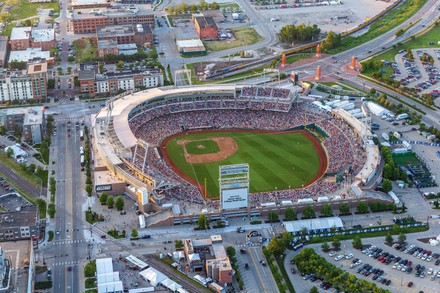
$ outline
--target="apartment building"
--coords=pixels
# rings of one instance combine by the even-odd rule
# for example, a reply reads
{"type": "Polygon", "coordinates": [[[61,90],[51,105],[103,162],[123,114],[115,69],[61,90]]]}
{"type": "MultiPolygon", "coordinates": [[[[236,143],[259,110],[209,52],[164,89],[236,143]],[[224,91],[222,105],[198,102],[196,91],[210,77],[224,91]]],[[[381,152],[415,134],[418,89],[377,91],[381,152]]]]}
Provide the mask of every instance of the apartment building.
{"type": "Polygon", "coordinates": [[[42,62],[40,63],[34,63],[28,64],[27,70],[20,70],[10,71],[0,74],[0,101],[3,102],[17,100],[40,99],[47,98],[47,62],[42,62]]]}
{"type": "Polygon", "coordinates": [[[120,72],[106,72],[102,74],[99,73],[97,64],[93,65],[89,64],[81,64],[80,68],[79,77],[81,93],[85,94],[92,97],[102,94],[116,94],[121,91],[131,90],[137,88],[149,88],[163,86],[163,76],[160,70],[143,66],[133,69],[125,69],[120,72]]]}
{"type": "Polygon", "coordinates": [[[141,10],[135,5],[123,5],[118,4],[107,7],[103,7],[91,9],[73,9],[72,12],[71,26],[74,34],[96,33],[98,27],[111,26],[109,25],[139,24],[150,24],[150,26],[154,28],[154,13],[150,10],[141,10]]]}

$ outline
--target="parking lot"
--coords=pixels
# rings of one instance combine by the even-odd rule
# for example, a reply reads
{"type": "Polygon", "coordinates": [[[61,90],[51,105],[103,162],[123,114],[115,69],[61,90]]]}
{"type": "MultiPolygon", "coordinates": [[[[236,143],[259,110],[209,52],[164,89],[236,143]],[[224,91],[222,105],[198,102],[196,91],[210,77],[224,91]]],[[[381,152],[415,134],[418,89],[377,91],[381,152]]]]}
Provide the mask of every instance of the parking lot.
{"type": "Polygon", "coordinates": [[[419,49],[412,49],[411,51],[414,57],[413,61],[408,58],[406,51],[402,50],[395,56],[395,61],[390,64],[393,69],[393,74],[391,77],[399,81],[402,86],[412,87],[419,93],[430,93],[435,98],[440,97],[440,86],[438,83],[440,80],[440,72],[438,68],[440,68],[440,50],[431,48],[421,48],[419,49]]]}
{"type": "Polygon", "coordinates": [[[384,244],[379,244],[383,241],[376,237],[376,246],[371,246],[361,251],[351,248],[351,244],[347,240],[346,248],[335,254],[325,254],[325,258],[345,270],[359,278],[374,282],[379,286],[392,292],[440,292],[439,276],[433,277],[435,272],[440,271],[440,259],[438,262],[440,255],[432,251],[429,253],[429,245],[416,241],[412,244],[401,246],[395,245],[394,248],[384,244]],[[409,253],[418,250],[417,256],[421,253],[420,258],[409,253]],[[410,245],[418,245],[413,247],[410,245]]]}

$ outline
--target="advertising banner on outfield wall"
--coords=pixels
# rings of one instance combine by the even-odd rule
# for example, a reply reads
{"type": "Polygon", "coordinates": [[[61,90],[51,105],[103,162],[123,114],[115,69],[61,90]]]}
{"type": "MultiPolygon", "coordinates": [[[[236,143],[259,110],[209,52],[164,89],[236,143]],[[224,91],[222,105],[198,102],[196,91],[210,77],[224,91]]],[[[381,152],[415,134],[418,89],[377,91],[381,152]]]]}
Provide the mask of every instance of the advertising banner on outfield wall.
{"type": "Polygon", "coordinates": [[[246,188],[239,188],[235,189],[223,189],[222,192],[221,197],[222,209],[226,210],[231,209],[235,209],[244,208],[248,206],[248,189],[246,188]]]}

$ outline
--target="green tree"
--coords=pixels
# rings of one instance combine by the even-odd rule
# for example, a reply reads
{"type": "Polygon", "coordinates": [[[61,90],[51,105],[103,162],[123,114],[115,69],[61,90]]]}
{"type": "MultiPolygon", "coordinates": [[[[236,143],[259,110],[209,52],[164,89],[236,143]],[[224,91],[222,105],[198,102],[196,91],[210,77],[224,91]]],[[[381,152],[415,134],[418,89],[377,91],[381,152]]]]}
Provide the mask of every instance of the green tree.
{"type": "Polygon", "coordinates": [[[321,245],[321,249],[325,252],[329,250],[330,248],[330,247],[328,243],[329,242],[325,242],[321,245]]]}
{"type": "Polygon", "coordinates": [[[339,239],[340,238],[334,237],[332,242],[332,246],[337,250],[339,250],[341,246],[341,243],[339,239]]]}
{"type": "Polygon", "coordinates": [[[282,254],[285,251],[286,247],[282,241],[277,237],[273,237],[270,241],[267,246],[267,248],[270,252],[276,256],[278,256],[282,254]]]}
{"type": "Polygon", "coordinates": [[[14,152],[12,148],[8,148],[6,152],[8,158],[12,157],[14,154],[14,152]]]}
{"type": "Polygon", "coordinates": [[[342,203],[339,208],[339,209],[341,215],[345,215],[350,214],[350,208],[348,204],[346,203],[342,203]]]}
{"type": "Polygon", "coordinates": [[[394,223],[392,230],[393,228],[393,233],[395,234],[399,234],[400,233],[400,229],[399,225],[395,224],[394,223]]]}
{"type": "Polygon", "coordinates": [[[381,185],[382,187],[383,192],[387,193],[391,191],[392,191],[392,184],[391,180],[387,179],[384,179],[381,185]]]}
{"type": "Polygon", "coordinates": [[[335,48],[341,44],[341,39],[342,41],[341,35],[336,33],[332,31],[328,32],[328,33],[324,42],[323,45],[325,49],[331,49],[335,48]]]}
{"type": "Polygon", "coordinates": [[[290,207],[286,208],[284,217],[284,221],[289,221],[296,220],[297,218],[297,214],[294,208],[290,207]]]}
{"type": "Polygon", "coordinates": [[[363,245],[360,237],[359,236],[355,236],[353,239],[352,244],[355,249],[362,249],[363,245]]]}
{"type": "Polygon", "coordinates": [[[268,217],[268,221],[271,223],[278,222],[279,220],[278,214],[275,211],[271,210],[270,212],[269,210],[268,217]]]}
{"type": "Polygon", "coordinates": [[[385,238],[385,243],[390,244],[392,244],[394,240],[391,234],[389,233],[388,233],[385,238]]]}
{"type": "Polygon", "coordinates": [[[321,208],[320,212],[322,216],[328,217],[333,216],[333,212],[332,208],[330,204],[326,204],[321,208]]]}
{"type": "Polygon", "coordinates": [[[106,204],[109,209],[112,209],[114,204],[114,201],[113,196],[108,196],[107,201],[106,199],[106,204]]]}
{"type": "Polygon", "coordinates": [[[118,196],[115,201],[115,206],[118,211],[122,211],[124,208],[124,201],[122,196],[118,196]]]}
{"type": "Polygon", "coordinates": [[[181,240],[175,240],[175,249],[177,250],[181,250],[184,246],[183,241],[181,240]]]}
{"type": "Polygon", "coordinates": [[[100,195],[99,200],[101,204],[101,205],[105,205],[108,197],[108,194],[104,192],[100,195]]]}
{"type": "Polygon", "coordinates": [[[50,217],[50,218],[54,218],[54,216],[56,212],[55,204],[54,203],[50,203],[48,206],[48,213],[50,217]]]}
{"type": "Polygon", "coordinates": [[[398,241],[401,245],[402,244],[406,241],[407,238],[405,234],[401,233],[401,235],[400,233],[398,237],[398,241]]]}
{"type": "Polygon", "coordinates": [[[357,206],[356,208],[358,213],[368,213],[369,209],[368,211],[368,205],[364,202],[360,202],[357,206]]]}
{"type": "Polygon", "coordinates": [[[131,237],[134,238],[138,237],[138,233],[137,229],[134,229],[134,227],[131,231],[131,237]]]}
{"type": "Polygon", "coordinates": [[[198,218],[197,223],[198,229],[202,230],[206,230],[210,227],[209,226],[208,220],[204,214],[200,214],[198,218]]]}
{"type": "Polygon", "coordinates": [[[91,197],[93,189],[91,184],[86,184],[85,189],[88,196],[89,197],[91,197]]]}
{"type": "Polygon", "coordinates": [[[319,291],[317,287],[315,286],[314,286],[310,289],[309,293],[319,293],[319,291]]]}
{"type": "Polygon", "coordinates": [[[118,71],[122,71],[124,66],[124,61],[121,60],[117,62],[116,65],[116,70],[118,71]]]}
{"type": "Polygon", "coordinates": [[[308,205],[304,208],[303,213],[303,217],[306,219],[315,218],[316,216],[316,214],[312,206],[310,205],[308,205]]]}
{"type": "Polygon", "coordinates": [[[84,266],[84,273],[85,277],[95,277],[96,269],[96,260],[93,260],[84,266]]]}

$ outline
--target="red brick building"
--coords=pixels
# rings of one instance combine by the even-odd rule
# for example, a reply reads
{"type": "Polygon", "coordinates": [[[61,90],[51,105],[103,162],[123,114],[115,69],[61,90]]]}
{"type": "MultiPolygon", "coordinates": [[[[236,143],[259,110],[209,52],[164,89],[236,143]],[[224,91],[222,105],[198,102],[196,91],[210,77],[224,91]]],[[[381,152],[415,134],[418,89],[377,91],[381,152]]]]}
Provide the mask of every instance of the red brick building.
{"type": "Polygon", "coordinates": [[[194,18],[194,22],[196,30],[199,35],[201,40],[217,40],[218,38],[218,28],[213,17],[198,16],[194,18]]]}
{"type": "Polygon", "coordinates": [[[12,29],[10,41],[11,51],[23,51],[29,48],[40,48],[44,51],[49,51],[56,46],[56,40],[55,33],[54,29],[37,29],[30,27],[16,27],[12,29]]]}
{"type": "Polygon", "coordinates": [[[154,13],[150,10],[140,10],[134,5],[122,5],[115,7],[105,7],[93,9],[73,9],[72,13],[71,28],[74,34],[92,33],[96,33],[98,27],[101,27],[113,25],[138,24],[148,23],[154,29],[154,13]]]}

